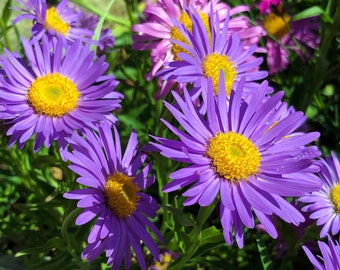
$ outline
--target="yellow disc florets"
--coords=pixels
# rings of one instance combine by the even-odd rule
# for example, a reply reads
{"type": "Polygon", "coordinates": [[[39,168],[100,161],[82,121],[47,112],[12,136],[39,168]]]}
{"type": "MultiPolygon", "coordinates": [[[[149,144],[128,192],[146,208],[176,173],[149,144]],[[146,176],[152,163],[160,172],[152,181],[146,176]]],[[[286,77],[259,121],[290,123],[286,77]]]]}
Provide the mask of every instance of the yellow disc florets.
{"type": "MultiPolygon", "coordinates": [[[[182,12],[178,20],[190,31],[192,31],[192,22],[189,16],[186,12],[182,12]]],[[[185,38],[181,33],[176,27],[172,27],[171,31],[170,31],[172,40],[173,39],[188,44],[188,43],[185,38]]],[[[211,34],[209,28],[209,19],[207,14],[200,12],[198,12],[200,17],[201,18],[206,29],[208,33],[208,38],[210,42],[211,39],[211,34]]],[[[183,49],[180,45],[174,44],[172,44],[172,51],[175,60],[179,60],[181,59],[177,56],[179,52],[183,52],[188,53],[187,51],[183,49]]]]}
{"type": "Polygon", "coordinates": [[[124,218],[128,217],[130,214],[136,210],[136,206],[140,198],[136,193],[141,190],[140,189],[137,184],[132,182],[134,178],[119,172],[117,172],[107,177],[105,187],[105,196],[108,207],[119,217],[124,218]]]}
{"type": "Polygon", "coordinates": [[[271,13],[267,16],[266,16],[263,22],[263,27],[266,31],[268,33],[273,36],[277,39],[281,38],[289,32],[289,28],[290,16],[286,14],[281,14],[271,13]]]}
{"type": "Polygon", "coordinates": [[[58,73],[49,73],[49,74],[36,78],[32,83],[28,90],[27,98],[29,103],[37,114],[42,114],[51,117],[60,117],[76,108],[78,99],[80,95],[74,82],[65,76],[58,73]]]}
{"type": "Polygon", "coordinates": [[[66,36],[67,35],[70,28],[70,26],[68,23],[64,22],[62,18],[59,15],[55,7],[51,7],[47,9],[46,14],[46,19],[44,25],[45,29],[50,29],[64,36],[66,36]]]}
{"type": "Polygon", "coordinates": [[[329,197],[331,201],[333,204],[334,211],[338,214],[340,214],[340,184],[336,185],[330,190],[329,197]]]}
{"type": "Polygon", "coordinates": [[[237,75],[236,67],[232,61],[225,55],[221,55],[216,53],[208,54],[202,63],[202,70],[206,78],[212,78],[213,88],[214,86],[214,91],[217,96],[218,92],[218,89],[220,70],[222,70],[224,74],[224,79],[227,96],[231,93],[232,86],[237,75]]]}
{"type": "Polygon", "coordinates": [[[224,133],[220,132],[210,139],[207,145],[206,155],[211,159],[213,170],[220,176],[231,182],[237,182],[241,180],[246,180],[250,176],[254,175],[259,172],[261,157],[257,147],[248,139],[242,135],[237,133],[231,132],[224,133]]]}

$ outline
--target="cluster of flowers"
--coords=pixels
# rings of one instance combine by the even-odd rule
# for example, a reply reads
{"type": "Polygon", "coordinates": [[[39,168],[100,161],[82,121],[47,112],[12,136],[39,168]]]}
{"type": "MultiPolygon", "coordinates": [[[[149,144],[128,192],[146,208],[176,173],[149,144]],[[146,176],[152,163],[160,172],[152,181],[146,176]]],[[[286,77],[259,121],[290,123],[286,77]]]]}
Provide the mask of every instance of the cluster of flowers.
{"type": "MultiPolygon", "coordinates": [[[[319,137],[319,132],[305,132],[301,127],[305,120],[305,115],[283,102],[283,91],[274,93],[266,79],[268,72],[258,69],[263,60],[254,53],[265,53],[270,74],[288,67],[288,51],[294,51],[303,59],[318,43],[317,33],[318,25],[316,17],[295,21],[283,9],[279,0],[261,2],[260,11],[265,17],[261,25],[253,26],[242,13],[249,10],[245,5],[232,8],[216,0],[182,1],[160,0],[147,5],[144,11],[144,21],[133,26],[133,48],[137,50],[151,50],[151,70],[146,79],[157,78],[160,87],[154,98],[165,98],[172,89],[173,104],[164,101],[165,106],[178,123],[178,127],[163,119],[163,123],[179,140],[150,136],[154,140],[147,148],[175,161],[189,165],[169,174],[172,180],[164,187],[163,192],[171,192],[186,187],[184,205],[208,206],[218,199],[220,203],[220,219],[226,244],[232,245],[234,237],[240,249],[244,244],[244,227],[253,228],[258,221],[272,238],[277,238],[276,217],[297,226],[306,220],[301,211],[311,213],[309,218],[317,220],[317,225],[322,226],[320,237],[329,236],[329,245],[319,242],[325,266],[317,260],[307,247],[303,247],[312,264],[318,269],[332,269],[329,265],[340,267],[340,245],[330,237],[340,232],[340,165],[335,153],[323,160],[317,147],[309,144],[319,137]],[[258,40],[266,35],[266,48],[257,47],[258,40]],[[286,197],[298,199],[303,208],[294,206],[286,197]]],[[[146,268],[141,243],[146,245],[155,259],[159,259],[159,249],[149,231],[162,242],[160,233],[147,217],[155,217],[158,206],[152,197],[141,191],[151,185],[156,179],[151,174],[151,162],[145,165],[146,155],[138,150],[136,134],[133,130],[123,155],[115,119],[111,111],[118,109],[123,95],[114,91],[118,83],[113,76],[104,75],[108,67],[104,57],[97,57],[89,45],[102,49],[115,43],[107,30],[103,30],[99,40],[92,40],[95,18],[78,11],[63,0],[55,7],[47,8],[45,0],[17,0],[24,6],[22,14],[15,20],[28,19],[33,20],[32,37],[29,41],[22,39],[25,57],[6,50],[0,59],[0,118],[8,129],[9,145],[17,143],[20,149],[29,138],[34,137],[34,150],[38,151],[42,146],[49,147],[54,140],[58,142],[62,159],[72,162],[69,168],[78,174],[77,182],[88,188],[65,192],[64,198],[79,200],[77,206],[84,209],[75,221],[78,226],[97,218],[87,240],[88,244],[81,256],[91,261],[105,251],[109,263],[117,270],[124,259],[125,269],[131,265],[131,246],[142,269],[146,268]]]]}
{"type": "Polygon", "coordinates": [[[64,194],[65,198],[79,200],[77,206],[84,209],[75,221],[78,226],[97,219],[87,239],[88,243],[81,257],[91,261],[105,251],[108,258],[107,264],[113,264],[113,269],[118,269],[124,259],[125,269],[131,266],[131,246],[141,266],[146,268],[140,241],[148,247],[152,255],[158,259],[160,250],[148,231],[153,232],[158,239],[162,238],[158,230],[146,217],[155,217],[159,207],[154,199],[141,191],[153,183],[155,179],[150,173],[151,163],[145,164],[146,155],[139,152],[136,132],[132,131],[124,153],[122,153],[119,135],[115,126],[117,119],[111,112],[119,108],[123,95],[115,91],[118,82],[113,76],[105,74],[109,65],[103,56],[97,57],[89,45],[95,45],[100,51],[114,44],[114,40],[109,30],[103,30],[98,41],[91,39],[94,34],[94,28],[97,18],[77,10],[64,0],[55,7],[47,7],[46,0],[19,1],[23,5],[22,12],[15,20],[29,19],[33,21],[32,36],[29,41],[22,39],[25,56],[6,50],[0,59],[1,68],[0,87],[0,116],[4,126],[8,127],[9,147],[16,142],[21,149],[30,137],[34,137],[34,151],[38,151],[43,146],[50,148],[52,141],[57,141],[62,159],[71,162],[70,169],[78,174],[77,182],[89,188],[70,191],[64,194]]]}

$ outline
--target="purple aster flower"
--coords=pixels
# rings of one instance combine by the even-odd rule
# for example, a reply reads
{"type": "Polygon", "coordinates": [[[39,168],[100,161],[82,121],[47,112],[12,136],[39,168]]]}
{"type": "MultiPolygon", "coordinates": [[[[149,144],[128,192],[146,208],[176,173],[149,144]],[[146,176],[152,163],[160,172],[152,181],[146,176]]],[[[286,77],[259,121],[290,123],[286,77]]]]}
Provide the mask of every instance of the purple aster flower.
{"type": "Polygon", "coordinates": [[[283,197],[287,196],[294,197],[303,196],[306,192],[318,190],[321,184],[320,179],[313,174],[319,168],[313,165],[313,159],[321,154],[314,146],[304,146],[319,137],[319,132],[303,133],[295,133],[296,123],[305,118],[303,112],[292,112],[286,117],[280,120],[280,110],[276,110],[284,93],[279,92],[263,101],[266,96],[267,88],[267,81],[263,82],[259,87],[256,94],[251,97],[247,103],[242,99],[244,82],[241,82],[236,90],[232,90],[229,103],[225,93],[223,74],[221,76],[218,96],[214,96],[214,90],[210,79],[207,85],[202,85],[207,90],[207,106],[206,115],[201,115],[185,89],[183,98],[173,91],[177,107],[164,102],[170,112],[181,126],[180,130],[163,119],[164,123],[180,140],[152,137],[159,142],[152,144],[163,156],[190,165],[173,172],[169,176],[173,180],[164,187],[163,192],[170,192],[191,185],[182,195],[188,198],[183,202],[185,206],[197,203],[201,206],[209,206],[218,196],[220,200],[220,217],[226,242],[230,245],[233,241],[232,234],[233,230],[239,247],[243,247],[243,227],[254,228],[255,224],[254,214],[271,237],[276,238],[278,234],[271,218],[274,214],[286,222],[297,225],[305,220],[302,214],[283,197]]]}
{"type": "Polygon", "coordinates": [[[319,23],[317,17],[312,17],[299,20],[294,20],[294,17],[283,11],[280,5],[275,12],[272,12],[266,15],[262,22],[263,27],[267,33],[266,45],[267,49],[267,64],[269,68],[269,72],[271,75],[287,68],[289,63],[288,56],[289,51],[293,51],[304,61],[311,57],[310,50],[316,48],[319,43],[319,38],[318,34],[319,30],[319,23]]]}
{"type": "Polygon", "coordinates": [[[260,13],[262,14],[266,13],[270,13],[271,9],[271,6],[279,6],[281,4],[281,0],[262,0],[260,4],[259,5],[260,13]]]}
{"type": "MultiPolygon", "coordinates": [[[[175,0],[158,0],[156,3],[148,4],[144,11],[144,20],[142,23],[133,25],[132,29],[136,34],[133,35],[133,49],[140,50],[151,50],[150,56],[152,65],[150,73],[146,75],[146,79],[150,80],[154,77],[158,70],[160,70],[165,62],[170,62],[174,60],[178,60],[177,52],[183,52],[183,50],[178,44],[174,44],[172,40],[186,41],[173,21],[177,20],[185,25],[190,31],[193,23],[185,10],[189,7],[192,7],[197,10],[205,25],[208,29],[208,15],[212,3],[215,14],[219,14],[219,19],[222,27],[225,19],[228,17],[229,21],[229,34],[234,31],[239,33],[241,38],[247,46],[257,43],[260,37],[264,35],[264,30],[259,26],[253,26],[245,16],[241,15],[242,12],[249,12],[249,7],[242,5],[232,8],[224,3],[217,0],[207,1],[209,0],[200,0],[196,1],[190,0],[181,1],[175,0]]],[[[170,89],[173,83],[170,81],[165,81],[162,83],[170,86],[163,86],[161,90],[155,94],[155,98],[162,98],[168,93],[163,89],[170,89]]]]}
{"type": "Polygon", "coordinates": [[[122,154],[119,135],[115,127],[104,121],[98,128],[98,132],[84,128],[83,137],[75,132],[68,141],[72,150],[67,156],[72,164],[68,167],[79,175],[76,181],[88,188],[65,192],[64,197],[68,199],[79,200],[77,206],[84,209],[74,222],[78,225],[82,225],[96,218],[96,220],[87,239],[88,243],[82,254],[82,258],[92,261],[105,251],[108,258],[107,265],[113,264],[113,269],[118,269],[124,260],[125,270],[131,267],[131,246],[135,254],[141,269],[146,269],[141,242],[148,248],[155,259],[159,260],[159,250],[147,228],[161,241],[162,238],[157,228],[147,217],[154,218],[159,207],[152,197],[141,191],[150,186],[155,180],[154,176],[150,176],[151,164],[143,165],[147,156],[137,151],[138,144],[136,132],[132,131],[124,154],[122,154]]]}
{"type": "MultiPolygon", "coordinates": [[[[72,3],[68,3],[68,7],[72,8],[77,13],[81,14],[78,21],[81,28],[88,29],[92,31],[92,34],[94,34],[96,28],[99,21],[99,20],[98,16],[83,10],[76,5],[72,3]]],[[[113,47],[115,42],[111,29],[103,28],[101,31],[97,44],[99,51],[103,53],[106,48],[111,48],[113,47]]]]}
{"type": "MultiPolygon", "coordinates": [[[[275,216],[272,216],[272,221],[275,225],[278,231],[278,237],[275,242],[273,249],[276,258],[286,258],[293,255],[298,255],[298,251],[300,250],[301,241],[305,238],[306,232],[311,232],[314,227],[314,221],[308,217],[306,213],[302,213],[305,219],[305,221],[301,223],[297,226],[290,224],[285,224],[275,216]]],[[[304,245],[313,251],[318,249],[315,241],[304,241],[304,245]]],[[[300,210],[302,203],[295,198],[290,202],[294,207],[300,210]]],[[[257,224],[256,228],[263,233],[267,233],[261,224],[257,224]]]]}
{"type": "Polygon", "coordinates": [[[328,245],[322,241],[318,241],[318,243],[321,253],[322,256],[315,256],[307,247],[303,246],[303,249],[308,257],[313,266],[316,270],[339,270],[340,268],[340,246],[338,242],[337,241],[333,241],[329,235],[328,238],[328,245]],[[318,257],[323,261],[321,262],[316,258],[318,257]]]}
{"type": "MultiPolygon", "coordinates": [[[[243,93],[246,95],[254,91],[258,88],[259,84],[253,81],[264,79],[267,75],[267,71],[258,71],[259,66],[264,59],[252,56],[256,49],[256,45],[246,49],[241,41],[239,34],[233,32],[229,35],[228,24],[228,19],[225,20],[224,25],[221,32],[218,14],[209,13],[209,29],[207,30],[204,23],[196,11],[187,9],[188,15],[193,23],[192,26],[192,32],[183,25],[178,22],[175,24],[180,33],[184,36],[187,41],[186,43],[174,40],[173,42],[178,45],[186,51],[178,53],[179,60],[166,63],[163,69],[156,74],[165,80],[175,80],[181,83],[193,83],[196,90],[201,90],[201,82],[208,78],[212,79],[215,94],[218,94],[218,86],[220,70],[222,70],[224,74],[226,90],[228,97],[232,88],[236,88],[239,81],[244,77],[245,83],[243,93]]],[[[204,101],[206,95],[202,92],[204,101]]],[[[270,87],[267,91],[271,92],[270,87]]]]}
{"type": "Polygon", "coordinates": [[[67,0],[63,0],[56,6],[47,7],[46,0],[16,0],[24,6],[18,10],[25,12],[14,19],[14,23],[24,19],[33,20],[32,34],[40,40],[44,34],[51,38],[57,36],[62,37],[69,41],[81,40],[87,42],[95,43],[95,41],[90,41],[94,32],[81,26],[80,21],[83,15],[81,12],[76,12],[71,8],[67,7],[67,0]]]}
{"type": "Polygon", "coordinates": [[[107,119],[117,120],[110,112],[120,107],[120,102],[124,95],[114,91],[118,83],[113,76],[103,75],[108,67],[104,56],[94,60],[94,52],[89,50],[88,45],[82,45],[79,40],[70,45],[65,44],[61,38],[51,44],[45,36],[40,43],[34,36],[31,41],[22,40],[26,58],[22,58],[16,52],[12,53],[5,49],[4,55],[0,56],[1,75],[0,80],[0,103],[5,107],[0,113],[0,119],[4,120],[4,124],[8,126],[7,135],[10,136],[9,147],[17,141],[20,149],[35,132],[34,150],[37,151],[43,144],[48,148],[53,140],[57,140],[61,148],[66,147],[65,137],[72,134],[74,130],[93,125],[95,122],[107,119]]]}
{"type": "Polygon", "coordinates": [[[173,261],[179,257],[179,255],[168,250],[164,250],[166,251],[161,252],[160,257],[161,257],[159,261],[153,261],[152,265],[150,266],[150,270],[163,270],[168,269],[169,266],[172,262],[173,261]]]}
{"type": "Polygon", "coordinates": [[[306,195],[300,198],[300,201],[308,204],[301,209],[310,213],[310,218],[317,220],[317,225],[322,227],[320,234],[320,237],[324,237],[329,234],[337,235],[340,231],[340,164],[337,156],[333,153],[331,153],[331,157],[327,157],[323,159],[318,160],[316,164],[321,168],[318,174],[323,183],[322,188],[319,190],[306,195]]]}

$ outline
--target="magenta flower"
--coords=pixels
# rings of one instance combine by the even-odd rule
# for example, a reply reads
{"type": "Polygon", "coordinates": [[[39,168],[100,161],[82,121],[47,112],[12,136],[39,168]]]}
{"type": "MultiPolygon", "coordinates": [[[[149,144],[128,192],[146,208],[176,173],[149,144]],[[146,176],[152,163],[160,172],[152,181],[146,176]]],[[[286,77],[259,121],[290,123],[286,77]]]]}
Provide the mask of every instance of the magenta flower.
{"type": "Polygon", "coordinates": [[[322,188],[319,190],[306,195],[300,198],[300,201],[307,204],[301,210],[310,213],[310,218],[316,220],[317,225],[322,227],[320,234],[320,237],[324,237],[328,234],[337,235],[340,231],[340,164],[337,156],[333,153],[331,153],[331,157],[327,157],[318,161],[317,164],[320,168],[318,175],[323,183],[322,188]]]}
{"type": "Polygon", "coordinates": [[[152,197],[141,191],[150,186],[155,180],[155,176],[150,176],[151,164],[143,165],[147,155],[139,153],[136,132],[132,131],[124,153],[122,154],[119,135],[115,127],[106,122],[98,127],[98,132],[85,128],[82,137],[75,132],[68,141],[72,150],[67,156],[71,163],[70,168],[79,175],[76,182],[87,187],[83,189],[74,190],[64,193],[66,199],[79,200],[77,206],[84,209],[75,221],[76,225],[82,225],[96,219],[87,239],[88,243],[82,254],[82,258],[92,261],[105,251],[108,265],[113,264],[112,269],[119,269],[124,259],[124,270],[131,267],[131,248],[133,249],[141,269],[147,269],[142,249],[141,242],[148,248],[155,259],[159,261],[159,249],[147,229],[159,239],[162,239],[159,231],[147,217],[154,218],[159,207],[152,197]]]}
{"type": "Polygon", "coordinates": [[[261,14],[270,13],[271,11],[271,6],[279,6],[281,4],[281,0],[261,0],[261,3],[259,5],[260,12],[261,14]]]}
{"type": "Polygon", "coordinates": [[[99,121],[107,119],[118,120],[110,113],[114,110],[118,109],[123,95],[114,91],[118,83],[113,76],[103,75],[109,66],[105,61],[105,57],[95,58],[94,52],[89,50],[89,46],[83,45],[78,41],[70,45],[65,44],[61,38],[51,44],[45,36],[40,43],[34,36],[30,42],[22,39],[22,43],[25,53],[25,58],[20,57],[17,53],[12,53],[5,49],[4,55],[0,55],[0,103],[5,107],[0,113],[0,118],[8,129],[6,134],[10,136],[9,147],[18,142],[19,149],[24,146],[25,142],[35,134],[34,150],[38,151],[43,144],[48,148],[54,140],[58,141],[60,147],[64,148],[66,144],[65,137],[69,136],[77,129],[92,125],[99,121]]]}
{"type": "MultiPolygon", "coordinates": [[[[148,80],[154,77],[158,70],[160,70],[165,62],[170,62],[177,59],[178,52],[183,51],[178,45],[172,42],[173,39],[177,40],[184,41],[175,24],[174,26],[174,20],[177,20],[184,24],[186,28],[191,29],[193,23],[190,19],[185,10],[190,7],[195,8],[207,27],[208,25],[208,14],[212,5],[214,14],[218,14],[221,26],[226,18],[230,15],[229,30],[229,34],[232,32],[238,32],[241,38],[248,47],[257,43],[260,37],[264,35],[262,27],[252,25],[247,17],[240,14],[249,10],[249,8],[243,5],[233,8],[217,0],[208,1],[204,0],[192,1],[194,0],[178,1],[159,0],[154,4],[148,4],[144,11],[144,21],[139,24],[133,25],[132,29],[136,34],[133,35],[133,49],[140,50],[151,50],[150,56],[152,65],[150,73],[145,76],[148,80]]],[[[170,89],[173,83],[165,80],[164,84],[171,84],[171,86],[166,86],[162,87],[163,91],[160,91],[155,94],[156,99],[164,97],[167,93],[164,89],[170,89]]]]}
{"type": "MultiPolygon", "coordinates": [[[[178,30],[187,42],[172,40],[183,52],[178,53],[179,60],[170,61],[164,64],[164,68],[156,74],[165,80],[174,80],[180,83],[193,83],[195,88],[200,92],[202,80],[212,79],[215,94],[218,94],[218,87],[220,70],[223,71],[225,80],[224,83],[226,90],[228,96],[232,88],[236,88],[241,78],[245,78],[244,88],[243,92],[245,95],[251,92],[255,92],[260,85],[254,81],[267,77],[267,71],[259,71],[259,66],[263,59],[254,57],[253,54],[256,49],[256,45],[249,48],[245,48],[238,34],[234,33],[229,34],[228,26],[229,20],[225,20],[222,30],[220,24],[218,14],[209,13],[209,25],[208,30],[196,10],[187,10],[189,18],[193,23],[191,31],[178,22],[174,24],[178,30]]],[[[205,94],[203,92],[203,100],[206,100],[205,94]]],[[[270,93],[272,89],[268,89],[270,93]]]]}
{"type": "Polygon", "coordinates": [[[233,89],[228,103],[223,82],[223,76],[221,76],[218,97],[215,96],[211,81],[201,87],[206,87],[207,97],[207,106],[206,115],[201,115],[185,89],[183,98],[173,91],[174,98],[177,105],[173,106],[164,101],[165,105],[181,126],[177,128],[165,120],[162,121],[179,140],[169,139],[152,136],[157,142],[151,143],[163,156],[190,165],[173,172],[168,176],[173,180],[164,187],[163,192],[169,192],[188,187],[182,195],[188,198],[183,202],[185,206],[197,203],[201,206],[209,206],[218,196],[220,200],[220,217],[226,242],[230,245],[233,241],[232,231],[239,247],[243,247],[244,226],[253,229],[255,225],[255,216],[271,237],[276,238],[278,234],[271,218],[274,214],[286,222],[297,225],[304,221],[302,214],[283,197],[288,196],[295,197],[304,195],[306,192],[319,190],[321,184],[320,179],[313,174],[319,168],[313,165],[313,159],[321,154],[315,146],[304,146],[319,137],[318,132],[304,133],[295,133],[296,123],[300,123],[305,118],[302,112],[292,112],[286,118],[281,118],[280,110],[276,109],[280,105],[283,92],[279,92],[271,97],[267,97],[267,82],[263,82],[259,87],[256,95],[252,95],[248,102],[242,101],[243,89],[243,82],[239,84],[237,89],[233,89]]]}
{"type": "Polygon", "coordinates": [[[290,51],[294,52],[305,62],[311,55],[310,50],[315,49],[319,43],[319,35],[318,37],[319,28],[318,17],[312,17],[298,20],[294,20],[294,16],[282,11],[280,6],[278,7],[276,12],[269,12],[264,18],[262,22],[263,27],[267,33],[266,45],[267,51],[267,64],[269,69],[269,73],[272,74],[276,73],[287,68],[289,64],[288,55],[290,51]]]}
{"type": "Polygon", "coordinates": [[[318,241],[318,243],[321,253],[322,256],[315,256],[315,252],[312,253],[307,247],[303,246],[303,249],[308,257],[310,261],[315,269],[316,270],[339,270],[340,268],[340,246],[338,242],[337,241],[333,241],[331,237],[329,235],[328,238],[328,245],[322,241],[318,241]],[[321,259],[321,262],[317,259],[321,259]]]}

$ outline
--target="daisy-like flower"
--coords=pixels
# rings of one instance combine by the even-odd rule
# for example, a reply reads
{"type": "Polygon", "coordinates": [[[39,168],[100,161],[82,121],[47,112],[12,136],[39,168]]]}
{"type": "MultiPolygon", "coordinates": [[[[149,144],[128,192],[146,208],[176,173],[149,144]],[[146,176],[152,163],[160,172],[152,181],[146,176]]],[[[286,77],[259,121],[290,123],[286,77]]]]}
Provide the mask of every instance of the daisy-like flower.
{"type": "MultiPolygon", "coordinates": [[[[211,12],[209,14],[209,28],[207,29],[197,11],[188,9],[188,15],[193,23],[191,31],[179,22],[175,23],[176,27],[188,42],[185,43],[174,40],[173,42],[181,47],[185,52],[178,53],[179,60],[169,62],[164,64],[164,68],[157,73],[163,80],[175,80],[181,83],[193,83],[195,88],[200,90],[202,81],[208,78],[212,79],[215,94],[217,96],[220,70],[224,72],[224,83],[228,97],[232,88],[236,86],[243,76],[245,78],[244,95],[257,89],[259,84],[253,81],[262,79],[267,76],[267,71],[259,71],[258,69],[263,60],[262,58],[256,58],[252,56],[256,49],[256,45],[246,49],[241,41],[238,33],[229,33],[228,27],[229,23],[228,19],[225,20],[224,25],[221,31],[218,15],[211,12]]],[[[205,99],[205,94],[202,98],[205,99]]]]}
{"type": "Polygon", "coordinates": [[[35,132],[34,150],[37,151],[43,144],[48,148],[53,140],[57,140],[61,149],[66,145],[65,138],[72,134],[74,130],[93,125],[95,122],[107,119],[117,120],[110,112],[120,107],[120,101],[124,96],[114,90],[118,83],[113,76],[103,75],[108,67],[104,56],[94,60],[94,54],[87,45],[83,45],[78,41],[70,45],[65,44],[61,38],[52,44],[45,36],[41,43],[34,37],[29,41],[21,39],[26,58],[22,58],[16,53],[12,53],[5,49],[4,53],[0,58],[1,73],[0,80],[0,103],[5,107],[0,113],[0,117],[8,128],[7,133],[10,147],[17,141],[20,149],[35,132]]]}
{"type": "Polygon", "coordinates": [[[319,39],[318,35],[319,29],[319,23],[316,17],[312,17],[298,20],[294,20],[294,17],[283,11],[281,6],[278,6],[274,12],[267,13],[262,22],[263,27],[267,33],[266,45],[267,51],[267,64],[271,75],[287,68],[289,64],[288,56],[289,51],[293,51],[304,61],[311,56],[310,51],[311,49],[315,49],[319,43],[319,39]]]}
{"type": "MultiPolygon", "coordinates": [[[[91,30],[94,35],[94,33],[97,25],[99,21],[99,17],[91,13],[85,11],[78,6],[72,3],[68,3],[68,7],[72,8],[76,13],[80,13],[81,15],[79,18],[78,23],[79,21],[79,27],[91,30]]],[[[100,53],[103,53],[106,48],[111,48],[113,47],[115,42],[114,38],[112,34],[112,30],[107,28],[103,28],[101,31],[98,41],[97,45],[100,53]]]]}
{"type": "Polygon", "coordinates": [[[314,256],[315,252],[312,253],[306,246],[303,246],[303,250],[304,250],[308,258],[316,270],[339,270],[340,268],[340,246],[338,242],[337,241],[333,241],[329,235],[328,237],[328,246],[325,242],[319,241],[318,242],[319,248],[321,252],[321,256],[314,256]],[[318,258],[316,257],[318,257],[323,261],[318,260],[318,258]]]}
{"type": "MultiPolygon", "coordinates": [[[[144,11],[144,20],[142,23],[133,25],[132,29],[136,34],[133,35],[133,43],[132,48],[138,50],[151,50],[150,58],[152,66],[150,73],[145,76],[147,80],[154,78],[158,70],[160,70],[165,62],[170,62],[174,60],[178,60],[178,53],[185,51],[177,44],[173,43],[173,39],[185,42],[185,38],[183,37],[174,21],[177,20],[184,25],[187,29],[191,30],[193,23],[185,10],[191,6],[196,9],[203,21],[207,29],[208,27],[208,15],[212,4],[214,10],[213,13],[218,13],[221,26],[225,20],[230,14],[229,28],[229,32],[238,32],[247,47],[257,43],[260,37],[265,34],[261,26],[252,26],[247,17],[240,14],[249,10],[247,6],[242,5],[232,8],[225,4],[216,0],[209,1],[207,0],[200,0],[196,1],[190,0],[181,1],[173,0],[159,0],[155,3],[152,3],[147,5],[144,11]]],[[[164,81],[160,89],[154,96],[158,99],[164,97],[172,86],[174,82],[168,81],[164,81]]]]}
{"type": "Polygon", "coordinates": [[[163,156],[190,165],[173,172],[168,176],[173,179],[164,187],[163,192],[170,192],[191,185],[182,195],[188,198],[184,201],[185,206],[197,203],[201,206],[209,206],[218,196],[220,200],[220,217],[226,242],[230,245],[233,241],[232,233],[233,229],[238,247],[243,247],[244,226],[254,229],[255,223],[254,214],[271,237],[276,238],[278,234],[272,221],[272,215],[276,215],[286,222],[297,225],[305,220],[302,214],[283,197],[288,196],[295,197],[319,189],[321,185],[319,178],[312,174],[319,168],[313,165],[313,159],[321,154],[314,146],[304,146],[319,137],[318,132],[304,133],[295,133],[296,123],[305,118],[302,112],[292,112],[286,117],[280,120],[280,110],[276,110],[284,93],[279,92],[263,101],[266,97],[267,87],[267,81],[263,82],[255,94],[246,102],[242,99],[243,85],[242,81],[236,90],[232,90],[229,103],[226,94],[223,84],[223,74],[221,74],[219,93],[215,98],[212,83],[208,80],[207,91],[207,109],[205,117],[201,115],[185,89],[183,98],[174,92],[176,107],[165,102],[165,105],[181,126],[180,130],[163,119],[164,124],[180,139],[176,140],[157,137],[153,137],[158,143],[151,143],[163,156]]]}
{"type": "Polygon", "coordinates": [[[142,270],[146,268],[141,243],[145,244],[155,259],[159,260],[159,250],[147,228],[161,241],[162,238],[157,228],[147,217],[154,218],[159,207],[152,197],[141,191],[150,186],[155,180],[154,176],[150,176],[151,164],[143,165],[147,155],[139,153],[136,132],[132,131],[123,156],[121,148],[119,134],[113,125],[113,131],[110,123],[104,122],[98,128],[98,132],[88,129],[83,130],[84,138],[75,132],[68,141],[72,150],[67,156],[71,163],[70,168],[79,175],[76,182],[88,187],[83,189],[73,190],[65,193],[64,198],[78,200],[77,206],[85,210],[78,216],[75,223],[79,226],[96,219],[87,239],[88,243],[82,254],[82,258],[92,261],[105,251],[108,258],[107,265],[113,264],[113,269],[119,269],[124,259],[125,270],[131,267],[131,246],[142,270]]]}
{"type": "MultiPolygon", "coordinates": [[[[272,216],[273,222],[276,226],[278,230],[278,237],[275,242],[275,246],[273,248],[276,258],[280,258],[282,259],[293,254],[297,255],[300,248],[300,244],[303,240],[303,238],[306,234],[306,232],[310,232],[312,229],[312,225],[314,224],[314,220],[310,219],[306,213],[302,213],[305,219],[305,221],[298,226],[283,224],[276,216],[272,216]]],[[[309,247],[310,249],[315,250],[315,246],[316,245],[315,241],[304,241],[304,245],[309,247]]],[[[301,204],[295,197],[291,202],[292,205],[298,209],[301,209],[302,202],[301,204]]],[[[267,233],[263,228],[261,224],[255,226],[260,232],[267,233]]]]}
{"type": "Polygon", "coordinates": [[[23,8],[19,8],[23,13],[16,17],[13,22],[16,23],[24,19],[33,20],[33,26],[31,30],[33,35],[40,39],[45,35],[46,35],[50,38],[57,36],[62,37],[71,42],[77,40],[81,40],[87,42],[95,43],[96,42],[91,40],[93,34],[92,30],[83,27],[80,22],[83,15],[81,12],[75,12],[74,9],[67,7],[68,0],[62,0],[58,5],[49,7],[47,5],[46,0],[16,0],[23,5],[23,8]]]}
{"type": "Polygon", "coordinates": [[[262,0],[260,4],[259,5],[260,12],[261,14],[270,13],[272,5],[273,6],[279,6],[281,4],[281,0],[262,0]]]}
{"type": "Polygon", "coordinates": [[[320,238],[324,237],[329,234],[337,235],[340,231],[340,164],[336,155],[332,152],[330,157],[326,157],[323,159],[318,160],[317,164],[320,168],[318,175],[323,183],[322,188],[319,190],[311,193],[300,198],[301,201],[307,204],[301,210],[310,213],[310,218],[316,220],[318,226],[322,226],[320,233],[320,238]]]}

